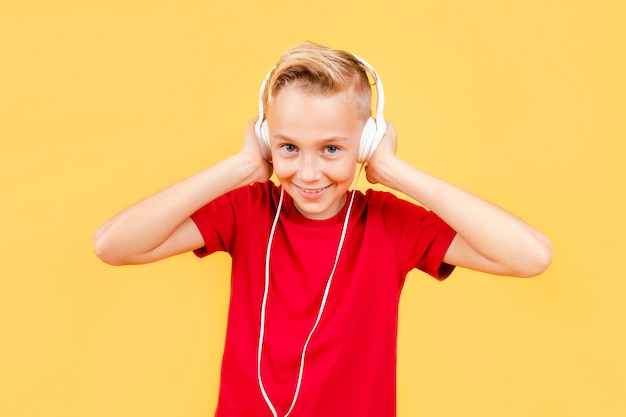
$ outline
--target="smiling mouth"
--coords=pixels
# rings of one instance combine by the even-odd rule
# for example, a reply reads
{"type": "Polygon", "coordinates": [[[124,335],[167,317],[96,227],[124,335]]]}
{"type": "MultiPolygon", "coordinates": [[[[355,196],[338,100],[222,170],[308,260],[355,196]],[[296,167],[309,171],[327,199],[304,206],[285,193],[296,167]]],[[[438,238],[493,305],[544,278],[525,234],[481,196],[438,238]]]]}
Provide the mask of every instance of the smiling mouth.
{"type": "Polygon", "coordinates": [[[296,186],[301,192],[308,194],[316,194],[320,193],[330,187],[330,185],[326,186],[327,187],[313,189],[296,186]]]}

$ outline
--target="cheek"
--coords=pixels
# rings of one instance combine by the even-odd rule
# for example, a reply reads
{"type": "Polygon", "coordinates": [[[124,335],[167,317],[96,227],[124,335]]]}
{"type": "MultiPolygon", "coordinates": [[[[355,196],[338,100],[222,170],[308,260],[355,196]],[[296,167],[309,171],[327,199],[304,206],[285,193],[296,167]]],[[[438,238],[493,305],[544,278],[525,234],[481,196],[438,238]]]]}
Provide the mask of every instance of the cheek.
{"type": "Polygon", "coordinates": [[[327,171],[329,176],[331,176],[338,182],[349,182],[353,181],[356,164],[346,163],[345,162],[341,164],[338,164],[327,171]]]}
{"type": "Polygon", "coordinates": [[[275,158],[272,165],[274,173],[278,179],[283,178],[292,175],[294,171],[293,167],[291,167],[291,164],[287,163],[279,158],[275,158]]]}

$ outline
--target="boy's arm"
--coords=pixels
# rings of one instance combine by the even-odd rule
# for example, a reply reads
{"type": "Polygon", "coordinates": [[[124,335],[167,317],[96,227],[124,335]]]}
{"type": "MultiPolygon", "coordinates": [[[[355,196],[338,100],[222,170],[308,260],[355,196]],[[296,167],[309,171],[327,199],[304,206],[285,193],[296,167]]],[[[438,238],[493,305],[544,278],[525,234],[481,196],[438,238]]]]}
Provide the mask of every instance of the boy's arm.
{"type": "Polygon", "coordinates": [[[254,182],[260,182],[268,180],[271,174],[271,166],[262,159],[254,131],[254,119],[247,126],[243,148],[239,153],[225,159],[209,168],[164,189],[129,207],[102,225],[94,234],[94,249],[98,257],[105,262],[115,265],[148,263],[204,246],[203,237],[189,216],[207,203],[228,192],[254,182]]]}
{"type": "Polygon", "coordinates": [[[447,263],[493,274],[527,277],[537,275],[544,271],[551,262],[552,251],[550,243],[546,237],[518,217],[495,205],[477,196],[422,171],[396,157],[396,133],[393,124],[389,123],[385,137],[366,167],[368,180],[372,183],[379,183],[404,193],[423,204],[434,212],[453,228],[457,233],[443,260],[447,263]]]}

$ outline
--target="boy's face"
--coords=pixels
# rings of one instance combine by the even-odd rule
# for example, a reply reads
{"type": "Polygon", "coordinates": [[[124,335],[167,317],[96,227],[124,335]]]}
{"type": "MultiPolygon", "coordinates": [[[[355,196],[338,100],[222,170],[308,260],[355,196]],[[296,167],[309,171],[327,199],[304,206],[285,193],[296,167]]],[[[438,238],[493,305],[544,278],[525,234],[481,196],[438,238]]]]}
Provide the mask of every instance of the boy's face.
{"type": "Polygon", "coordinates": [[[346,202],[346,193],[352,182],[357,161],[360,139],[365,120],[359,117],[356,102],[349,91],[326,95],[313,93],[289,84],[280,90],[267,110],[267,116],[274,173],[286,191],[293,199],[297,209],[303,216],[313,219],[327,219],[338,213],[346,202]]]}

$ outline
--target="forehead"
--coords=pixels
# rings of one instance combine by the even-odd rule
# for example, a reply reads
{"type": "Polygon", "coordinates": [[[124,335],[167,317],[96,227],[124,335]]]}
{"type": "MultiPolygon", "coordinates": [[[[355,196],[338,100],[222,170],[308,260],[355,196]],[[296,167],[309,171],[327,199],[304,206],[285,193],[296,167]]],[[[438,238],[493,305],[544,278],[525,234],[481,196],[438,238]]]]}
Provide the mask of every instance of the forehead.
{"type": "Polygon", "coordinates": [[[318,93],[296,85],[288,85],[281,89],[269,105],[267,111],[268,126],[270,130],[270,135],[279,135],[292,138],[305,136],[320,137],[351,137],[359,133],[362,126],[359,116],[358,107],[353,93],[346,91],[331,93],[318,93]]]}
{"type": "Polygon", "coordinates": [[[337,90],[332,90],[324,89],[314,84],[310,84],[299,80],[295,80],[283,86],[277,90],[268,104],[268,110],[278,101],[315,100],[325,100],[330,103],[340,104],[344,106],[357,106],[358,96],[356,92],[353,88],[344,88],[337,90]]]}

